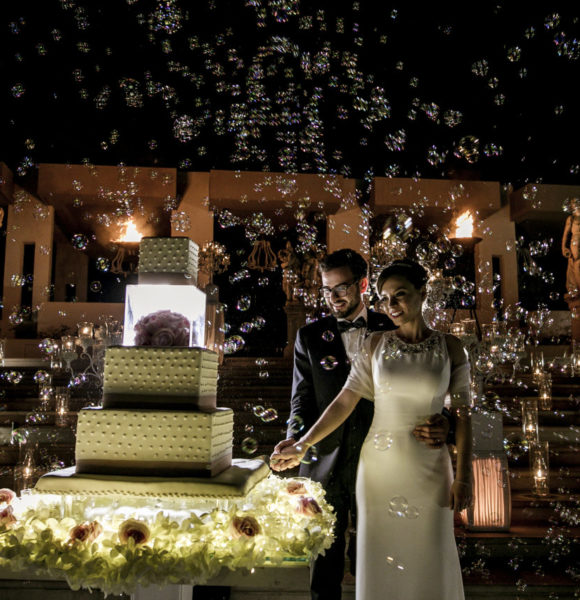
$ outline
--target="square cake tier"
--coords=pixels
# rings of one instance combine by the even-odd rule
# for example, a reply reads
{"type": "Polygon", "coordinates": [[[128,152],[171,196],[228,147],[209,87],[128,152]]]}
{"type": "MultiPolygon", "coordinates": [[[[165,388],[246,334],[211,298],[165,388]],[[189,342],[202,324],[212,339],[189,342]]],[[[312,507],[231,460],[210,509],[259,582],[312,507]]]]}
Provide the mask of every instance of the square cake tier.
{"type": "Polygon", "coordinates": [[[196,284],[198,269],[198,246],[189,237],[143,237],[140,244],[138,273],[139,277],[139,283],[161,283],[196,284]]]}
{"type": "Polygon", "coordinates": [[[183,412],[140,410],[113,410],[87,407],[79,412],[75,455],[77,473],[125,475],[200,476],[214,476],[231,466],[233,431],[233,410],[226,408],[219,408],[212,411],[183,412]]]}
{"type": "Polygon", "coordinates": [[[204,348],[189,347],[115,346],[106,348],[103,391],[103,408],[117,408],[189,410],[198,408],[209,409],[215,408],[216,402],[218,367],[218,354],[204,348]]]}

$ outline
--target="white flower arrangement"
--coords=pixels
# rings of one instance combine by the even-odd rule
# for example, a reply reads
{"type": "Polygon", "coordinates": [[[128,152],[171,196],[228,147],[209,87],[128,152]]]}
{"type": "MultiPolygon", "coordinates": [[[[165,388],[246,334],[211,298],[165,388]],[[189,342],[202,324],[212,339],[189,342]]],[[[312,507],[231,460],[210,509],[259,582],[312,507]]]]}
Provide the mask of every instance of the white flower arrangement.
{"type": "Polygon", "coordinates": [[[124,498],[122,509],[118,500],[111,498],[109,512],[101,510],[100,517],[95,517],[94,504],[90,498],[45,496],[39,493],[11,503],[16,520],[0,526],[0,566],[16,572],[25,571],[56,578],[65,578],[71,589],[99,589],[108,594],[131,593],[137,585],[202,584],[223,569],[251,569],[295,560],[307,561],[326,550],[332,543],[335,518],[332,508],[324,499],[324,491],[318,483],[302,479],[309,504],[314,503],[320,510],[303,511],[303,505],[289,483],[295,481],[271,475],[259,483],[240,503],[228,502],[205,512],[192,510],[166,511],[155,497],[147,509],[137,508],[131,513],[124,498]]]}

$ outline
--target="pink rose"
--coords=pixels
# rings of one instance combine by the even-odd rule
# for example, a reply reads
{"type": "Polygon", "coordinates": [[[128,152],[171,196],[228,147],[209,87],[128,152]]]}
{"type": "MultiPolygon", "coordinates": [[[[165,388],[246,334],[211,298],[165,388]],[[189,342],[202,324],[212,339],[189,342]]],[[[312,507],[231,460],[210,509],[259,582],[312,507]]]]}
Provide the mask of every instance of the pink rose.
{"type": "Polygon", "coordinates": [[[172,329],[166,327],[157,330],[151,337],[151,346],[173,346],[174,344],[175,337],[174,333],[172,329]]]}
{"type": "Polygon", "coordinates": [[[17,522],[17,520],[13,513],[13,507],[9,505],[3,509],[0,513],[0,527],[3,527],[7,529],[11,529],[13,525],[17,522]]]}
{"type": "Polygon", "coordinates": [[[73,542],[85,542],[90,543],[100,536],[103,531],[103,527],[96,521],[88,522],[82,523],[72,528],[69,533],[70,541],[73,542]]]}
{"type": "Polygon", "coordinates": [[[286,491],[291,495],[305,495],[307,492],[307,490],[303,483],[298,481],[288,481],[286,491]]]}
{"type": "Polygon", "coordinates": [[[132,519],[128,519],[120,525],[118,533],[120,541],[125,544],[127,543],[129,539],[133,539],[136,545],[141,545],[147,543],[150,538],[150,533],[149,529],[145,523],[132,519]]]}
{"type": "Polygon", "coordinates": [[[188,346],[189,342],[190,324],[187,318],[181,314],[175,313],[169,310],[162,310],[142,317],[135,325],[135,345],[140,346],[188,346]]]}
{"type": "Polygon", "coordinates": [[[13,501],[16,496],[16,493],[10,489],[6,488],[1,488],[0,491],[0,504],[4,503],[9,504],[13,501]]]}
{"type": "Polygon", "coordinates": [[[240,517],[237,516],[233,518],[230,527],[231,535],[236,539],[243,537],[250,538],[260,534],[261,529],[259,524],[255,518],[248,515],[240,517]]]}
{"type": "Polygon", "coordinates": [[[322,510],[314,498],[308,497],[302,497],[298,499],[296,511],[299,513],[306,516],[313,517],[317,515],[322,513],[322,510]]]}

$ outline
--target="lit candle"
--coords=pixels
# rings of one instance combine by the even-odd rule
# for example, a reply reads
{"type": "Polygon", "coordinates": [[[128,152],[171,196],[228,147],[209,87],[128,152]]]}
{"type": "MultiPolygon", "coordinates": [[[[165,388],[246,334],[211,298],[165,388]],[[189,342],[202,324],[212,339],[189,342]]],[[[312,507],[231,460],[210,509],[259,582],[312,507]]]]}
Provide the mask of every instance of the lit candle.
{"type": "Polygon", "coordinates": [[[93,323],[87,322],[82,322],[78,324],[78,335],[81,339],[84,338],[93,338],[93,323]]]}
{"type": "Polygon", "coordinates": [[[541,496],[545,496],[549,494],[549,443],[546,441],[538,442],[531,443],[530,450],[530,465],[532,472],[534,484],[534,494],[541,496]]]}

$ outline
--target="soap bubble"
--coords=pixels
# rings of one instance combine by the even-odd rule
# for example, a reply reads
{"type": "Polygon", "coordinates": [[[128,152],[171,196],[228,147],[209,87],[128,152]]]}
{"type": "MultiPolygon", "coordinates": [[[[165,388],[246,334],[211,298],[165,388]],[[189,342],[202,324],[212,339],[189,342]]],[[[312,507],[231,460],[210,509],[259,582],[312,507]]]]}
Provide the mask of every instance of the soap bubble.
{"type": "Polygon", "coordinates": [[[78,250],[84,250],[88,247],[89,241],[86,235],[82,234],[74,234],[72,237],[71,242],[74,248],[78,250]]]}
{"type": "Polygon", "coordinates": [[[265,379],[269,378],[269,371],[259,371],[258,373],[258,377],[261,379],[265,379]]]}
{"type": "Polygon", "coordinates": [[[323,369],[329,371],[334,369],[338,364],[338,363],[337,359],[333,356],[328,355],[322,359],[321,358],[320,365],[321,365],[323,369]]]}
{"type": "Polygon", "coordinates": [[[25,89],[24,86],[20,83],[17,83],[11,87],[11,92],[14,98],[19,98],[25,93],[25,89]]]}
{"type": "Polygon", "coordinates": [[[406,511],[405,514],[406,517],[413,520],[419,517],[419,509],[415,506],[409,506],[406,511]]]}
{"type": "Polygon", "coordinates": [[[276,409],[272,408],[269,408],[264,410],[260,416],[261,420],[266,423],[275,421],[278,417],[278,413],[276,409]]]}
{"type": "Polygon", "coordinates": [[[505,437],[503,442],[504,448],[508,457],[516,461],[522,457],[528,450],[529,446],[529,442],[518,432],[512,432],[505,437]]]}
{"type": "Polygon", "coordinates": [[[293,415],[295,416],[290,417],[286,423],[288,427],[288,430],[291,435],[297,434],[304,429],[304,422],[302,418],[298,415],[293,415]]]}
{"type": "Polygon", "coordinates": [[[257,282],[259,287],[265,287],[269,285],[270,281],[268,277],[259,277],[257,282]]]}
{"type": "Polygon", "coordinates": [[[334,340],[334,336],[335,337],[333,332],[329,330],[327,330],[322,333],[322,337],[323,341],[330,342],[334,340]]]}
{"type": "Polygon", "coordinates": [[[186,212],[181,211],[174,213],[171,217],[171,225],[175,231],[180,232],[188,232],[191,228],[191,224],[189,216],[186,212]]]}
{"type": "Polygon", "coordinates": [[[397,496],[392,498],[389,502],[389,513],[391,516],[404,517],[408,508],[408,502],[406,498],[402,496],[397,496]]]}
{"type": "Polygon", "coordinates": [[[302,465],[303,464],[310,464],[314,462],[317,462],[318,458],[318,451],[316,447],[315,446],[311,446],[306,452],[304,456],[301,460],[302,465]]]}
{"type": "Polygon", "coordinates": [[[43,370],[39,370],[33,375],[33,380],[38,384],[46,383],[51,381],[51,376],[47,371],[43,370]]]}
{"type": "Polygon", "coordinates": [[[249,455],[253,454],[257,451],[258,447],[258,443],[253,437],[247,437],[242,440],[241,447],[244,453],[249,455]]]}
{"type": "Polygon", "coordinates": [[[384,451],[388,450],[392,446],[393,440],[391,433],[387,431],[383,430],[375,433],[373,437],[373,444],[376,449],[380,451],[384,451]]]}
{"type": "Polygon", "coordinates": [[[238,301],[236,306],[237,310],[242,311],[242,312],[246,311],[250,308],[251,304],[251,297],[247,295],[245,295],[240,297],[238,301]]]}
{"type": "Polygon", "coordinates": [[[27,442],[30,432],[25,428],[19,428],[12,431],[11,442],[13,445],[25,443],[27,442]]]}
{"type": "Polygon", "coordinates": [[[255,405],[252,409],[253,414],[258,418],[261,418],[266,409],[263,405],[255,405]]]}
{"type": "Polygon", "coordinates": [[[57,352],[59,347],[57,342],[55,340],[48,338],[44,338],[39,344],[39,348],[41,352],[49,356],[57,352]]]}
{"type": "Polygon", "coordinates": [[[20,383],[22,381],[23,375],[21,372],[17,371],[11,371],[6,374],[6,378],[8,382],[13,384],[16,385],[20,383]]]}
{"type": "Polygon", "coordinates": [[[90,289],[93,293],[97,293],[101,292],[102,288],[102,285],[100,281],[96,280],[90,283],[90,289]]]}
{"type": "Polygon", "coordinates": [[[239,327],[239,331],[242,333],[248,333],[252,331],[253,329],[253,324],[250,322],[243,322],[239,327]]]}
{"type": "Polygon", "coordinates": [[[110,268],[110,261],[108,258],[102,257],[98,257],[96,260],[96,269],[102,272],[108,272],[110,268]]]}
{"type": "Polygon", "coordinates": [[[268,360],[264,358],[258,358],[255,360],[255,364],[259,367],[263,367],[267,365],[268,365],[268,360]]]}
{"type": "Polygon", "coordinates": [[[244,431],[247,433],[253,433],[254,431],[254,426],[250,424],[246,424],[244,427],[244,431]]]}
{"type": "Polygon", "coordinates": [[[245,341],[241,336],[237,335],[233,335],[225,340],[224,345],[224,354],[231,354],[240,351],[245,345],[245,341]]]}

